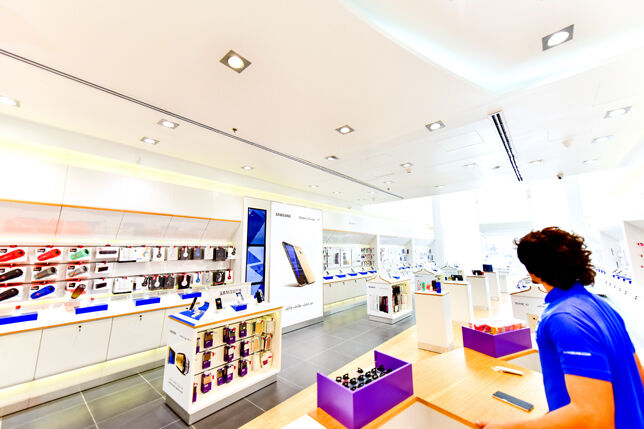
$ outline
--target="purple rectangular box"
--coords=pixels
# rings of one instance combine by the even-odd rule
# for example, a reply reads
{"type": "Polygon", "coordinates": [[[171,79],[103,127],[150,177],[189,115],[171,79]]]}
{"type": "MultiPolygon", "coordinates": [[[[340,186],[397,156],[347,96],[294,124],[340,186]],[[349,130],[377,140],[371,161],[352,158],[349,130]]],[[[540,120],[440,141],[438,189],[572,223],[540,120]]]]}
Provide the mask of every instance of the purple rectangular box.
{"type": "Polygon", "coordinates": [[[413,395],[413,381],[411,364],[375,350],[374,354],[376,367],[383,365],[387,368],[391,368],[392,372],[363,387],[353,391],[348,389],[325,375],[318,372],[317,377],[317,396],[318,406],[345,426],[350,429],[360,428],[389,410],[401,402],[413,395]]]}
{"type": "Polygon", "coordinates": [[[484,332],[479,331],[462,326],[463,346],[496,358],[532,348],[530,329],[526,328],[494,335],[484,332]]]}

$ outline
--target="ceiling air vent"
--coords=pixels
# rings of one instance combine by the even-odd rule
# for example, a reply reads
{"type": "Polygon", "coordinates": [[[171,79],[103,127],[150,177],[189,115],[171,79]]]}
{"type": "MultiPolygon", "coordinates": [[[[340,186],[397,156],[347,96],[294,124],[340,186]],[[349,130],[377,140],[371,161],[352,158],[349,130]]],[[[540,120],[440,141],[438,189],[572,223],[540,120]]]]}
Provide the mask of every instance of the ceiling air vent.
{"type": "Polygon", "coordinates": [[[518,167],[510,139],[510,136],[505,124],[506,123],[503,117],[502,111],[500,111],[490,115],[505,150],[508,157],[510,163],[518,181],[524,181],[518,167]]]}

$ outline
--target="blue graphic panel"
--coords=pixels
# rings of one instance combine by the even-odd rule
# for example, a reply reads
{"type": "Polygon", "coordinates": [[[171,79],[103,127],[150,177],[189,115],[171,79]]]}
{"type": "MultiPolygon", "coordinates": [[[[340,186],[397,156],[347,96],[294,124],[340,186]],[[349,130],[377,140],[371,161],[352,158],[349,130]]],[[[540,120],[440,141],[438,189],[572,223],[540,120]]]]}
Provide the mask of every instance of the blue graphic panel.
{"type": "Polygon", "coordinates": [[[265,250],[263,246],[261,247],[248,247],[247,252],[247,258],[246,281],[251,283],[262,282],[264,281],[264,266],[265,250]]]}
{"type": "Polygon", "coordinates": [[[248,214],[248,224],[247,245],[258,245],[263,246],[265,245],[266,225],[266,217],[267,215],[266,210],[256,209],[250,208],[248,214]]]}

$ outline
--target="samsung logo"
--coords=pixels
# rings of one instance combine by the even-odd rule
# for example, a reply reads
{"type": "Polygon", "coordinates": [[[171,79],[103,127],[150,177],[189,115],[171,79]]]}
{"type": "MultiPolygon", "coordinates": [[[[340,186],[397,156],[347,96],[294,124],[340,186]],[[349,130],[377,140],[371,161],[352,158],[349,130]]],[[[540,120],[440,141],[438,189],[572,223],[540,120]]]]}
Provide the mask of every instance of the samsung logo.
{"type": "Polygon", "coordinates": [[[280,213],[276,213],[276,216],[288,218],[291,218],[291,215],[290,214],[280,213]]]}

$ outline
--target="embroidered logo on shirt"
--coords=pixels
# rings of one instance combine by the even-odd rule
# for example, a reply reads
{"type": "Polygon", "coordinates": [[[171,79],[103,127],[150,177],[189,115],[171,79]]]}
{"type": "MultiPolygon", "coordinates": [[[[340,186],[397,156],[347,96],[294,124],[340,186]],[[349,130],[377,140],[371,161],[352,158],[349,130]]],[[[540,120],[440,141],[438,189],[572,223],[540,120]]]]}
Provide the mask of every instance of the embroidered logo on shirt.
{"type": "Polygon", "coordinates": [[[571,355],[586,356],[592,356],[592,354],[587,352],[575,351],[563,351],[562,353],[571,355]]]}

